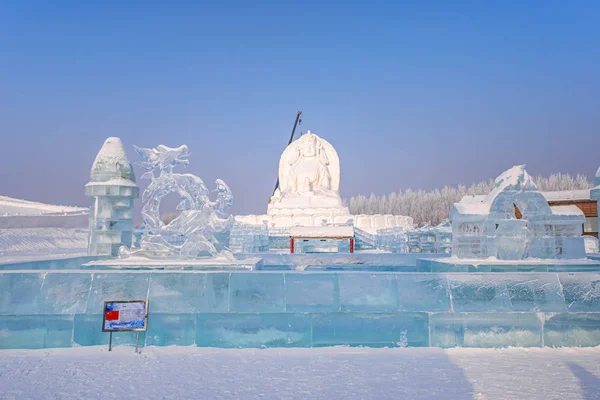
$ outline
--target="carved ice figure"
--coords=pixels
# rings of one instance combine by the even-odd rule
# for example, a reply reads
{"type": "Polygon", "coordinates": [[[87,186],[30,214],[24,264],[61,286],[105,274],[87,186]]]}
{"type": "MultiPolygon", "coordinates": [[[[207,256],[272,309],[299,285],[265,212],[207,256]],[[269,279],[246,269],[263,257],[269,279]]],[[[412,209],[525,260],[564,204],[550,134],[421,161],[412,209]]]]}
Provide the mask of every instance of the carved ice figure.
{"type": "MultiPolygon", "coordinates": [[[[190,259],[205,255],[216,256],[220,251],[216,248],[220,245],[213,234],[229,230],[234,219],[228,213],[233,201],[233,195],[224,181],[217,179],[216,200],[210,201],[210,192],[202,180],[195,175],[174,173],[173,168],[180,164],[189,165],[189,154],[186,144],[174,149],[160,144],[157,148],[150,149],[134,146],[136,151],[144,160],[138,164],[148,171],[141,176],[152,181],[142,195],[143,206],[142,211],[143,227],[138,249],[121,248],[120,257],[141,256],[152,258],[179,258],[190,259]],[[178,193],[182,198],[177,208],[181,213],[167,225],[160,220],[160,201],[170,193],[178,193]],[[159,169],[159,175],[155,176],[155,169],[159,169]]],[[[221,250],[220,255],[230,256],[228,250],[221,250]]]]}

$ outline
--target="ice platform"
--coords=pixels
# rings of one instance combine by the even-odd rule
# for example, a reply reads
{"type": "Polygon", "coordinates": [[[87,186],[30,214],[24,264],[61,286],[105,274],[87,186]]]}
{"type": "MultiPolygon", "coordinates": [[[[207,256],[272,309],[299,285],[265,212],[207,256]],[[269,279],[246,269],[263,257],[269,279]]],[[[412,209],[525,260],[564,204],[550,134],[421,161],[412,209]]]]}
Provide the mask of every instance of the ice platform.
{"type": "Polygon", "coordinates": [[[130,257],[125,259],[108,259],[91,261],[83,264],[81,268],[102,269],[124,269],[147,270],[188,270],[211,271],[225,271],[246,270],[250,271],[259,269],[262,264],[262,259],[257,257],[252,257],[241,260],[232,260],[225,258],[210,258],[210,257],[191,260],[169,260],[151,259],[140,257],[130,257]]]}
{"type": "Polygon", "coordinates": [[[478,259],[460,259],[453,257],[433,259],[418,259],[416,263],[417,269],[432,272],[587,272],[600,271],[600,259],[592,259],[594,258],[561,260],[557,259],[529,259],[514,261],[516,260],[478,259]]]}
{"type": "MultiPolygon", "coordinates": [[[[52,263],[53,269],[40,269],[48,265],[41,262],[7,265],[0,272],[0,348],[44,348],[107,345],[109,335],[101,331],[103,301],[110,299],[149,299],[148,331],[140,335],[140,345],[220,347],[312,347],[342,345],[384,347],[424,346],[447,347],[487,347],[600,346],[600,272],[422,273],[408,272],[330,271],[226,271],[187,269],[178,264],[175,269],[153,268],[112,269],[105,266],[87,267],[88,260],[77,268],[64,268],[52,263]]],[[[135,334],[131,332],[113,333],[113,344],[135,344],[135,334]]],[[[71,267],[76,260],[62,260],[71,267]]]]}
{"type": "Polygon", "coordinates": [[[417,259],[437,259],[449,257],[446,253],[402,253],[368,252],[359,251],[353,254],[333,253],[308,253],[294,254],[279,252],[250,253],[238,255],[240,259],[251,258],[261,258],[263,263],[257,266],[257,270],[272,271],[359,271],[382,272],[430,272],[428,265],[417,266],[417,259]]]}

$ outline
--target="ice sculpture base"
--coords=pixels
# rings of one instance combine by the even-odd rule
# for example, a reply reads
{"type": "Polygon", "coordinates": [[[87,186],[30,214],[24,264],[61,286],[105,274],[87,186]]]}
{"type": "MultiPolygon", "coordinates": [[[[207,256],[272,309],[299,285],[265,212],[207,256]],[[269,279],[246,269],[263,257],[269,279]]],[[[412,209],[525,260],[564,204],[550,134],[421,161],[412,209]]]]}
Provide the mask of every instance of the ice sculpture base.
{"type": "MultiPolygon", "coordinates": [[[[109,334],[101,332],[103,303],[107,299],[149,299],[148,331],[140,334],[140,345],[219,347],[313,347],[341,345],[383,347],[425,346],[446,347],[507,347],[600,346],[600,293],[597,289],[600,272],[560,273],[411,273],[247,271],[214,272],[191,270],[16,270],[15,266],[7,270],[0,270],[0,348],[50,348],[109,344],[109,334]]],[[[135,333],[123,332],[113,335],[113,344],[135,344],[135,333]]]]}
{"type": "Polygon", "coordinates": [[[173,260],[151,259],[140,257],[130,257],[126,259],[112,259],[92,261],[82,265],[83,268],[89,267],[94,268],[102,267],[112,269],[133,269],[138,270],[142,269],[157,270],[188,270],[211,271],[250,271],[260,269],[262,262],[262,258],[250,258],[242,260],[232,260],[225,258],[215,258],[209,257],[190,260],[173,260]]]}
{"type": "Polygon", "coordinates": [[[577,272],[600,271],[600,259],[595,260],[590,258],[565,260],[549,259],[502,260],[492,258],[484,259],[460,259],[453,257],[433,259],[417,259],[417,267],[421,270],[427,270],[431,272],[577,272]]]}

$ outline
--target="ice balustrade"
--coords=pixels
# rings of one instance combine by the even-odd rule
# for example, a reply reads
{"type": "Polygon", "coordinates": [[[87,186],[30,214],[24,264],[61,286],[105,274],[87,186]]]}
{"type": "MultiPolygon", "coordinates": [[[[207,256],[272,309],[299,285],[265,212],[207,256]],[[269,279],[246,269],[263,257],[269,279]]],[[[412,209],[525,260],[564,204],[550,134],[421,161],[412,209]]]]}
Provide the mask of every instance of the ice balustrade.
{"type": "Polygon", "coordinates": [[[269,250],[269,230],[266,224],[261,225],[252,225],[236,222],[235,222],[231,229],[229,239],[229,250],[235,253],[250,253],[265,252],[269,250]]]}
{"type": "Polygon", "coordinates": [[[445,253],[450,254],[452,250],[452,226],[448,219],[440,223],[435,229],[435,253],[445,253]]]}
{"type": "Polygon", "coordinates": [[[380,249],[396,253],[451,253],[452,237],[451,225],[447,220],[434,227],[428,224],[423,227],[406,231],[401,228],[393,228],[381,229],[377,231],[376,240],[376,247],[380,249]]]}
{"type": "MultiPolygon", "coordinates": [[[[147,345],[188,345],[222,347],[304,347],[333,345],[475,347],[530,346],[600,346],[600,273],[512,273],[508,274],[356,273],[300,273],[286,272],[264,273],[225,272],[221,273],[146,271],[123,272],[89,271],[0,272],[0,348],[40,348],[82,346],[108,344],[108,335],[101,332],[103,301],[108,298],[131,299],[150,299],[148,332],[141,334],[141,342],[147,345]]],[[[135,335],[130,333],[113,334],[114,343],[134,344],[135,335]]]]}

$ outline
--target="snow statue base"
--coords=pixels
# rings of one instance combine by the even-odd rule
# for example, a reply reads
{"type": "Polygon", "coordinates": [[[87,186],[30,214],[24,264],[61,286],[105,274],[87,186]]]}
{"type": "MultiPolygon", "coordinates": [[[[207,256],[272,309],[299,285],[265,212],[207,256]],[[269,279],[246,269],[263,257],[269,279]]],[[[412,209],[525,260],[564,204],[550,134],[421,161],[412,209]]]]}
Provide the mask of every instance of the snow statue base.
{"type": "Polygon", "coordinates": [[[151,149],[135,147],[136,151],[144,159],[139,163],[147,172],[141,177],[151,179],[151,183],[143,193],[143,200],[140,248],[121,247],[119,254],[122,260],[133,256],[159,260],[178,259],[196,259],[201,257],[233,259],[230,252],[215,238],[215,234],[229,230],[233,220],[227,213],[233,202],[233,196],[228,186],[220,179],[216,180],[216,200],[211,202],[209,190],[201,179],[195,175],[174,173],[173,168],[180,164],[188,165],[189,150],[185,145],[175,148],[160,145],[151,149]],[[177,208],[179,215],[167,225],[162,222],[160,216],[160,205],[162,198],[171,193],[176,193],[182,198],[177,208]],[[156,177],[154,170],[159,170],[156,177]]]}
{"type": "Polygon", "coordinates": [[[139,197],[139,190],[135,182],[135,177],[133,169],[120,139],[116,137],[109,137],[106,141],[97,155],[92,167],[90,175],[90,181],[85,188],[86,196],[91,197],[91,203],[89,223],[88,255],[100,255],[117,256],[120,246],[130,246],[132,241],[133,221],[133,200],[139,197]]]}
{"type": "MultiPolygon", "coordinates": [[[[516,166],[501,174],[495,181],[495,185],[491,193],[486,196],[467,196],[453,206],[451,213],[453,240],[453,261],[464,259],[486,259],[488,263],[494,260],[506,261],[535,260],[569,260],[586,258],[582,228],[584,221],[584,213],[577,206],[560,206],[550,207],[544,197],[538,190],[530,175],[525,171],[524,166],[516,166]],[[521,213],[521,218],[516,217],[521,213]]],[[[560,262],[539,261],[543,264],[556,264],[560,262]]]]}

